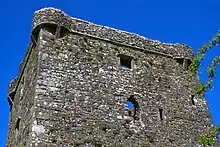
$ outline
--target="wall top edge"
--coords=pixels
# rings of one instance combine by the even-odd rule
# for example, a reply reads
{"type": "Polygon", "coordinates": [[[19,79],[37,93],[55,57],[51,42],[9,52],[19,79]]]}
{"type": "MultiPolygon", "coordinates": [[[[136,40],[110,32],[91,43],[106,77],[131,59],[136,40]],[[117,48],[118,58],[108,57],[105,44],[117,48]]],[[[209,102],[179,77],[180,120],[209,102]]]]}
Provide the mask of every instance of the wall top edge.
{"type": "MultiPolygon", "coordinates": [[[[135,33],[125,31],[116,29],[111,27],[100,25],[84,20],[78,18],[72,17],[67,14],[63,11],[59,9],[52,7],[46,7],[48,8],[43,8],[39,10],[35,11],[34,16],[34,20],[36,15],[37,17],[40,13],[42,17],[49,17],[47,16],[48,15],[42,16],[48,12],[50,12],[50,14],[58,15],[64,17],[66,21],[69,21],[69,29],[72,30],[72,24],[75,22],[79,23],[83,23],[87,25],[97,27],[95,28],[100,28],[101,32],[103,30],[109,30],[117,33],[118,34],[122,34],[130,37],[134,37],[140,39],[140,40],[148,42],[151,45],[158,45],[158,44],[163,46],[167,46],[177,48],[182,48],[186,51],[183,52],[187,51],[189,56],[194,57],[193,52],[191,47],[185,44],[181,43],[170,43],[162,42],[158,40],[153,40],[135,33]]],[[[36,25],[42,23],[40,22],[36,23],[36,21],[32,22],[34,23],[33,26],[38,26],[36,25]]],[[[34,30],[34,27],[33,28],[34,30]]]]}

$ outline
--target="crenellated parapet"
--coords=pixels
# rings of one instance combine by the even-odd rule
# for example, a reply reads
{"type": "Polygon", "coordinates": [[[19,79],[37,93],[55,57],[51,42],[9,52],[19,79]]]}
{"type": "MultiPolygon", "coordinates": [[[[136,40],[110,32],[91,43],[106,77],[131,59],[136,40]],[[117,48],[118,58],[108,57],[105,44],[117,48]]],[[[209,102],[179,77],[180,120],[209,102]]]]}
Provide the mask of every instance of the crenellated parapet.
{"type": "Polygon", "coordinates": [[[178,44],[180,43],[174,44],[164,43],[157,41],[148,39],[144,37],[140,36],[136,34],[118,30],[108,27],[98,25],[79,19],[70,17],[62,11],[54,8],[46,8],[35,12],[32,29],[33,27],[33,36],[37,36],[40,29],[46,25],[48,28],[49,24],[52,29],[53,27],[54,33],[56,36],[60,33],[61,29],[65,29],[73,33],[78,33],[89,36],[104,40],[109,41],[133,48],[135,48],[143,50],[154,53],[160,54],[174,58],[190,59],[190,61],[193,57],[193,52],[191,48],[183,44],[178,44]]]}

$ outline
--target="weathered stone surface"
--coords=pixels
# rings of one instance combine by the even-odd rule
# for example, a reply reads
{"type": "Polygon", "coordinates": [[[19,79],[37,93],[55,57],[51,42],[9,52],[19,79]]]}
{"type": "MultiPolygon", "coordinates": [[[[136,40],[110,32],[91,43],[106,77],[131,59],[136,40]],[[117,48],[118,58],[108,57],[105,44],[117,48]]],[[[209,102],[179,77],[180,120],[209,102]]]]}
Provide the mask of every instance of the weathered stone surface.
{"type": "Polygon", "coordinates": [[[19,77],[15,80],[17,81],[15,85],[11,83],[9,88],[9,92],[10,91],[12,84],[14,88],[13,89],[14,93],[13,95],[9,95],[13,101],[13,103],[11,106],[10,122],[8,134],[7,146],[10,147],[30,146],[30,135],[32,120],[31,122],[33,115],[34,117],[34,107],[35,107],[34,103],[35,87],[36,83],[37,55],[37,51],[34,44],[31,43],[28,50],[31,50],[28,55],[26,55],[27,62],[23,62],[26,64],[23,64],[22,72],[20,72],[19,77]]]}
{"type": "Polygon", "coordinates": [[[207,129],[212,127],[212,123],[206,101],[204,97],[195,95],[195,88],[199,83],[198,79],[187,70],[188,65],[193,57],[192,51],[189,47],[179,44],[171,44],[161,43],[141,37],[137,35],[97,25],[81,20],[70,17],[59,10],[51,8],[47,8],[36,12],[34,16],[32,38],[31,45],[25,61],[22,66],[23,72],[19,75],[12,108],[10,124],[8,136],[8,147],[20,145],[27,146],[51,147],[54,146],[60,147],[81,146],[121,146],[125,147],[130,146],[196,146],[198,136],[207,129]],[[130,65],[130,69],[121,67],[122,61],[130,65]],[[133,108],[127,107],[127,102],[133,103],[133,108]]]}

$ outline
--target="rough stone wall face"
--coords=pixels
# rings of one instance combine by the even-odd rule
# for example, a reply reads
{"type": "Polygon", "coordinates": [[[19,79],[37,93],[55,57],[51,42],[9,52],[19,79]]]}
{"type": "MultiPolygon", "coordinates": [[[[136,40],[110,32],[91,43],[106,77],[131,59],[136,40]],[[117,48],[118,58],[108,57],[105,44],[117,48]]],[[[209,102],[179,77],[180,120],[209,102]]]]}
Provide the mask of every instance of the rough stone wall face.
{"type": "Polygon", "coordinates": [[[8,134],[7,147],[11,147],[18,146],[20,147],[28,145],[31,126],[31,121],[30,121],[33,115],[32,110],[34,106],[34,99],[33,99],[35,91],[36,75],[36,62],[37,52],[34,45],[33,45],[29,47],[29,50],[32,50],[26,66],[23,73],[21,74],[20,72],[20,77],[15,80],[10,84],[9,91],[9,95],[15,91],[16,91],[14,95],[13,96],[13,105],[11,106],[11,110],[9,126],[8,134]],[[17,85],[15,86],[16,81],[17,85]]]}
{"type": "Polygon", "coordinates": [[[181,44],[174,44],[160,43],[159,41],[155,41],[148,39],[145,38],[135,34],[117,30],[112,28],[101,26],[82,20],[74,18],[72,18],[61,11],[56,9],[44,9],[37,11],[34,16],[32,29],[33,27],[33,32],[35,33],[42,24],[49,24],[47,23],[59,25],[64,27],[70,31],[85,34],[106,40],[115,42],[123,44],[127,46],[135,47],[141,49],[148,50],[150,51],[163,53],[167,55],[168,56],[183,57],[188,58],[193,58],[193,53],[191,49],[185,45],[181,44]]]}
{"type": "MultiPolygon", "coordinates": [[[[59,10],[53,9],[44,9],[35,13],[32,38],[35,42],[37,39],[37,51],[35,63],[37,68],[32,75],[36,80],[36,84],[33,95],[26,94],[25,98],[29,102],[28,106],[34,108],[22,117],[32,116],[29,126],[29,139],[30,146],[37,146],[41,147],[52,146],[124,146],[191,146],[195,145],[200,134],[208,128],[212,127],[212,123],[206,102],[203,96],[196,96],[194,89],[199,83],[198,79],[190,74],[184,66],[189,66],[185,63],[192,59],[192,50],[185,46],[160,43],[145,39],[136,35],[96,25],[80,20],[71,18],[59,10]],[[130,68],[125,68],[121,66],[122,62],[131,63],[130,68]],[[128,107],[128,103],[134,106],[128,107]]],[[[15,121],[17,108],[18,104],[17,100],[19,96],[15,96],[14,103],[11,115],[11,120],[15,121]]],[[[10,132],[14,129],[11,121],[9,132],[9,137],[8,142],[14,137],[10,132]]],[[[16,143],[11,143],[12,147],[16,143]]],[[[23,103],[22,108],[26,106],[23,103]]]]}

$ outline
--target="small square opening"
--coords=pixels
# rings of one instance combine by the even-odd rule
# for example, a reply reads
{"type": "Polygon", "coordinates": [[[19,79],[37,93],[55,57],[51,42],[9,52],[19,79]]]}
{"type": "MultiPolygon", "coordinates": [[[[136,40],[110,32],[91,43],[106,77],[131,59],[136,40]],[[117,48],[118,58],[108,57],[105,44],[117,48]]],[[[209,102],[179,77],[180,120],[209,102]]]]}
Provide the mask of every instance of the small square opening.
{"type": "Polygon", "coordinates": [[[174,59],[177,60],[175,61],[182,65],[184,64],[184,58],[178,58],[174,59]]]}
{"type": "Polygon", "coordinates": [[[124,55],[120,55],[120,67],[123,68],[131,69],[132,65],[132,61],[133,57],[128,56],[124,55]]]}

